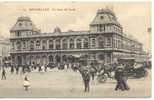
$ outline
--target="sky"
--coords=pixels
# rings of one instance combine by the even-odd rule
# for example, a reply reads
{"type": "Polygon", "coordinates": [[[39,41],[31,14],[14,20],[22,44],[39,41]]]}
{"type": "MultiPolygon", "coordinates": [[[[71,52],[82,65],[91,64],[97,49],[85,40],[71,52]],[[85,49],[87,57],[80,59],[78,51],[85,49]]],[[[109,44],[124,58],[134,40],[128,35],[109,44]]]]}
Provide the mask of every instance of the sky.
{"type": "Polygon", "coordinates": [[[104,8],[108,7],[113,9],[119,22],[122,26],[125,34],[131,35],[144,45],[143,46],[143,47],[145,51],[147,51],[151,50],[152,46],[152,36],[147,31],[147,27],[151,27],[152,21],[152,3],[150,2],[26,2],[11,2],[13,3],[7,2],[0,2],[0,36],[3,37],[10,37],[10,35],[9,31],[11,28],[16,22],[18,17],[25,16],[29,16],[33,22],[36,26],[38,28],[44,33],[48,33],[53,32],[54,28],[57,26],[61,28],[61,31],[66,31],[71,30],[78,31],[85,30],[89,30],[89,25],[92,21],[96,15],[98,9],[104,8]],[[31,9],[39,9],[40,7],[41,11],[31,9]],[[64,9],[68,9],[65,12],[64,9]]]}

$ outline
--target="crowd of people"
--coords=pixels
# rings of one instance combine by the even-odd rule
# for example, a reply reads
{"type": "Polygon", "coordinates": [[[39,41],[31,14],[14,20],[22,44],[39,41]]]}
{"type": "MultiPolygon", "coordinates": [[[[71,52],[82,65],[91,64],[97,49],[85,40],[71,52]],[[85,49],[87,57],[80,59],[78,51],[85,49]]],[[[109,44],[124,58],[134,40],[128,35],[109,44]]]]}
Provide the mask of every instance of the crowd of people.
{"type": "MultiPolygon", "coordinates": [[[[17,74],[21,73],[23,74],[31,72],[35,71],[33,70],[40,72],[46,72],[50,69],[51,71],[53,68],[57,68],[58,70],[71,69],[75,72],[80,72],[81,76],[82,77],[85,89],[84,90],[85,92],[89,92],[90,90],[90,84],[89,84],[91,80],[91,77],[93,81],[94,80],[94,76],[95,76],[102,71],[98,70],[97,69],[99,68],[94,68],[94,64],[90,64],[89,66],[84,66],[80,63],[75,63],[71,64],[61,63],[56,64],[52,63],[48,63],[50,64],[38,65],[40,64],[33,65],[29,65],[15,66],[11,66],[10,69],[11,74],[15,73],[17,74]]],[[[123,91],[128,90],[130,89],[128,85],[127,84],[128,76],[126,71],[125,70],[128,65],[126,64],[122,64],[118,63],[120,64],[113,64],[116,65],[113,71],[114,71],[114,78],[117,82],[115,89],[117,92],[117,90],[121,90],[123,91]]],[[[26,77],[25,75],[23,86],[24,86],[26,91],[28,90],[28,87],[29,86],[31,85],[27,83],[29,82],[27,75],[26,77]],[[25,85],[25,83],[29,85],[25,85]]],[[[5,67],[3,67],[2,70],[2,80],[6,80],[6,74],[5,67]]],[[[104,74],[105,72],[107,70],[104,70],[104,74]]],[[[102,67],[104,67],[103,64],[102,67]]]]}

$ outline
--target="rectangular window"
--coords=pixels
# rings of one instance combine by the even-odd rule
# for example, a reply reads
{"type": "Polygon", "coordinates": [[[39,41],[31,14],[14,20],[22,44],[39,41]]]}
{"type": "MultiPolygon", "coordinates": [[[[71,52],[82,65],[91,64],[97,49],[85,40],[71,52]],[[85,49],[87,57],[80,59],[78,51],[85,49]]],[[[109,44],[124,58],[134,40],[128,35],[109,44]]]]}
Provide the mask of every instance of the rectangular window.
{"type": "Polygon", "coordinates": [[[63,49],[67,49],[67,44],[65,42],[63,45],[63,49]]]}
{"type": "Polygon", "coordinates": [[[17,33],[16,31],[16,35],[18,38],[21,34],[21,32],[19,30],[17,33]]]}
{"type": "Polygon", "coordinates": [[[43,40],[42,43],[42,49],[45,50],[46,48],[46,40],[43,40]]]}
{"type": "Polygon", "coordinates": [[[111,38],[107,38],[106,45],[107,47],[111,47],[111,38]]]}
{"type": "Polygon", "coordinates": [[[53,50],[54,46],[55,45],[51,44],[49,45],[49,49],[53,50]]]}
{"type": "Polygon", "coordinates": [[[84,48],[87,49],[88,47],[88,42],[85,42],[84,44],[84,48]]]}
{"type": "Polygon", "coordinates": [[[81,49],[81,43],[77,43],[77,49],[81,49]]]}
{"type": "Polygon", "coordinates": [[[27,49],[26,48],[26,43],[27,42],[23,41],[23,50],[27,49]]]}
{"type": "Polygon", "coordinates": [[[74,47],[74,43],[70,43],[70,49],[73,49],[74,47]]]}
{"type": "Polygon", "coordinates": [[[95,39],[94,37],[92,40],[92,47],[95,47],[96,44],[95,39]]]}
{"type": "Polygon", "coordinates": [[[57,50],[60,50],[60,44],[57,44],[56,47],[57,50]]]}
{"type": "Polygon", "coordinates": [[[12,50],[14,50],[15,44],[14,46],[14,42],[12,42],[12,50]]]}

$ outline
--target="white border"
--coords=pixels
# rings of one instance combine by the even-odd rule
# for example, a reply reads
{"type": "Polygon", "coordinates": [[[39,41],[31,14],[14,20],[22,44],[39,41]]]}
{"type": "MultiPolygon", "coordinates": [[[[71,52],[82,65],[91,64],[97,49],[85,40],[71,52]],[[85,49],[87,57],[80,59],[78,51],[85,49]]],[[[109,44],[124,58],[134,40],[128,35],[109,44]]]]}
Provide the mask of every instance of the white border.
{"type": "MultiPolygon", "coordinates": [[[[31,1],[36,2],[53,2],[51,1],[56,2],[63,2],[61,1],[66,2],[89,2],[87,1],[92,2],[103,2],[101,1],[106,2],[152,2],[152,6],[153,4],[152,0],[0,0],[0,2],[11,2],[9,1],[14,2],[18,1],[23,2],[27,2],[31,1]]],[[[28,98],[30,100],[35,100],[42,99],[40,100],[48,99],[50,98],[28,98]]],[[[107,98],[111,100],[118,99],[123,99],[127,100],[131,98],[107,98]]],[[[153,48],[154,46],[154,41],[152,39],[152,56],[154,52],[153,48]]],[[[19,99],[21,100],[28,99],[26,98],[11,98],[13,100],[19,99]]],[[[86,99],[84,98],[69,98],[71,100],[77,99],[84,100],[86,99]]],[[[154,18],[154,11],[153,13],[154,7],[152,7],[152,19],[154,18]]],[[[105,98],[87,98],[90,99],[96,99],[94,100],[99,99],[107,99],[105,98]]],[[[153,23],[154,25],[154,20],[152,20],[152,28],[153,30],[154,28],[153,23]]],[[[152,96],[154,93],[153,90],[154,90],[154,86],[152,85],[152,96]]],[[[61,99],[63,99],[61,98],[52,98],[52,100],[61,99]]],[[[150,100],[154,99],[153,96],[151,97],[153,98],[149,98],[150,100]]],[[[141,98],[135,98],[137,99],[135,100],[140,100],[141,98]]],[[[67,100],[68,98],[63,98],[64,99],[62,100],[67,100]]],[[[152,38],[154,38],[154,36],[152,33],[152,38]]],[[[152,62],[152,66],[154,64],[153,60],[152,62]]],[[[152,75],[152,78],[154,77],[153,73],[152,75]]],[[[154,83],[153,80],[154,79],[152,79],[152,83],[154,83]]],[[[8,99],[4,99],[6,100],[9,100],[10,98],[8,99]]],[[[153,59],[154,59],[153,55],[152,58],[153,59]]],[[[152,71],[154,70],[153,68],[152,71]]],[[[142,98],[143,99],[144,99],[146,98],[142,98]]],[[[0,99],[2,99],[1,97],[0,99]]]]}

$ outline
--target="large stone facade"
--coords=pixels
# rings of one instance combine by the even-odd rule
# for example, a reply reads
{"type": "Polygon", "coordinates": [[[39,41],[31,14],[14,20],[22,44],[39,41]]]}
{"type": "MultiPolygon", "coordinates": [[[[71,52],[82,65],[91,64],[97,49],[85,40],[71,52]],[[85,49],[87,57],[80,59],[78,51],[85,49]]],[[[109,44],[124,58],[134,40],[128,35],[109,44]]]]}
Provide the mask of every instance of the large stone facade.
{"type": "Polygon", "coordinates": [[[112,63],[117,59],[124,57],[128,57],[126,58],[138,56],[142,54],[142,44],[137,41],[131,37],[126,36],[123,32],[123,28],[122,27],[117,20],[115,15],[113,11],[109,9],[102,9],[97,12],[96,16],[90,24],[90,28],[89,31],[74,31],[70,30],[67,32],[62,32],[60,28],[56,27],[53,33],[43,33],[38,29],[34,25],[29,17],[19,17],[16,24],[12,27],[10,31],[11,37],[10,39],[11,43],[11,52],[10,52],[12,60],[12,64],[16,64],[20,65],[27,64],[46,64],[50,62],[69,62],[67,58],[70,56],[82,56],[87,55],[89,60],[90,59],[95,59],[99,61],[102,61],[106,63],[112,63]]]}

